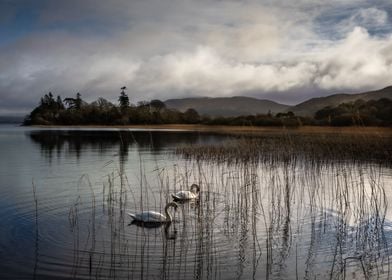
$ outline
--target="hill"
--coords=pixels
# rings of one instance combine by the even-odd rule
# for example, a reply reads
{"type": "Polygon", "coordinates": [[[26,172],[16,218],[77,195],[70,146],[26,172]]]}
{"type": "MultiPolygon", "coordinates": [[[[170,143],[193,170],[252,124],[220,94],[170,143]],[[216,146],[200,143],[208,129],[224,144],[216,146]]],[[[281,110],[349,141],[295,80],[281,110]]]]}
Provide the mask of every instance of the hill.
{"type": "Polygon", "coordinates": [[[167,107],[170,108],[176,109],[183,112],[190,108],[195,109],[200,115],[219,116],[227,117],[232,116],[246,115],[265,114],[269,112],[274,114],[280,112],[286,111],[290,106],[281,104],[268,100],[262,100],[254,98],[234,96],[236,97],[231,97],[209,98],[210,97],[196,98],[170,99],[164,102],[167,107]]]}
{"type": "Polygon", "coordinates": [[[382,98],[387,98],[392,100],[392,85],[383,89],[379,90],[361,93],[355,94],[336,94],[330,95],[325,97],[313,98],[301,103],[291,107],[287,110],[293,111],[296,115],[308,116],[312,116],[318,111],[328,106],[335,107],[342,103],[354,102],[359,99],[366,101],[373,100],[378,100],[382,98]]]}
{"type": "Polygon", "coordinates": [[[0,124],[19,124],[23,123],[24,117],[25,116],[0,116],[0,124]]]}
{"type": "Polygon", "coordinates": [[[355,94],[335,94],[323,97],[313,98],[294,106],[285,105],[273,101],[262,99],[264,100],[248,97],[241,97],[237,96],[233,97],[227,97],[213,98],[207,97],[197,98],[170,99],[164,102],[166,106],[183,112],[190,108],[195,109],[200,115],[219,116],[227,117],[244,115],[267,114],[269,111],[274,114],[281,112],[286,112],[291,111],[300,116],[312,116],[318,111],[328,106],[335,107],[342,103],[353,102],[359,99],[366,101],[373,100],[378,100],[382,98],[387,98],[392,100],[392,85],[383,89],[379,90],[355,94]]]}

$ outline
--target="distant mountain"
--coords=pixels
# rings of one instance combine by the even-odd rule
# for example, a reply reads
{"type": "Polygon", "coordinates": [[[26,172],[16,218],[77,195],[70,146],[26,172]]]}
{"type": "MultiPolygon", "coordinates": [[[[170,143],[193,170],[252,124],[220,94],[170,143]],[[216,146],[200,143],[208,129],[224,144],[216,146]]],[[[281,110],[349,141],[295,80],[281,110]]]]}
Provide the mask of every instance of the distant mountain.
{"type": "Polygon", "coordinates": [[[325,97],[313,98],[294,106],[290,107],[288,110],[293,112],[297,115],[308,116],[313,116],[315,112],[327,106],[335,107],[342,103],[353,102],[359,99],[366,101],[371,100],[377,100],[383,98],[387,98],[392,100],[392,85],[383,89],[374,91],[367,92],[356,94],[338,94],[330,95],[325,97]]]}
{"type": "Polygon", "coordinates": [[[183,112],[190,108],[195,109],[200,115],[221,116],[225,117],[232,116],[246,115],[263,114],[267,114],[269,111],[274,114],[275,113],[286,111],[290,106],[281,104],[268,100],[262,100],[254,98],[237,96],[234,97],[208,98],[210,97],[196,98],[170,99],[164,102],[167,107],[170,108],[176,109],[183,112]]]}
{"type": "Polygon", "coordinates": [[[380,90],[354,94],[335,94],[324,97],[313,98],[294,106],[291,106],[282,104],[268,100],[263,100],[247,97],[230,97],[212,98],[208,97],[196,98],[170,99],[164,102],[166,106],[183,112],[190,108],[194,109],[202,115],[217,116],[223,116],[223,117],[244,115],[267,114],[269,111],[274,114],[281,112],[286,112],[291,111],[300,116],[313,116],[315,112],[327,106],[335,107],[342,103],[352,102],[361,99],[365,101],[372,100],[377,100],[383,98],[387,98],[392,100],[392,86],[390,86],[380,90]]]}
{"type": "Polygon", "coordinates": [[[24,118],[23,116],[0,116],[0,124],[21,124],[23,122],[24,118]]]}

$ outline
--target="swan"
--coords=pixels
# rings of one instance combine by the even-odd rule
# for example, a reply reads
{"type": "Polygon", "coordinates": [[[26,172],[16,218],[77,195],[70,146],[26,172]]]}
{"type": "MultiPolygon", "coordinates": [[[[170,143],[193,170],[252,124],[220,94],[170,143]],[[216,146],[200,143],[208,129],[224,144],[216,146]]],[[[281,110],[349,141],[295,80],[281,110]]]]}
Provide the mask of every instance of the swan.
{"type": "Polygon", "coordinates": [[[183,191],[185,190],[180,191],[175,194],[171,194],[174,200],[177,201],[182,201],[189,200],[193,199],[198,198],[200,189],[198,185],[196,184],[192,184],[191,187],[190,191],[183,191]]]}
{"type": "Polygon", "coordinates": [[[174,202],[169,202],[165,207],[165,215],[162,214],[158,212],[152,211],[144,211],[140,213],[132,214],[134,213],[128,213],[128,215],[132,217],[134,220],[134,222],[145,223],[170,223],[172,222],[172,218],[168,210],[170,207],[174,207],[175,211],[177,209],[178,205],[174,202]]]}

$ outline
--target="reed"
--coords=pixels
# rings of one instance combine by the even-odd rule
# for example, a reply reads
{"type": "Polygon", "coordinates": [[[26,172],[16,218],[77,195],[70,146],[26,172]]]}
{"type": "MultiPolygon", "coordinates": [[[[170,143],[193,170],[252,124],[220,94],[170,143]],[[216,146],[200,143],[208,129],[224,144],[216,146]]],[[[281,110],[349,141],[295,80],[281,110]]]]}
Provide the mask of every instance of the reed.
{"type": "Polygon", "coordinates": [[[178,164],[161,166],[156,160],[153,168],[147,166],[139,153],[139,170],[134,170],[135,178],[128,179],[128,174],[121,164],[107,176],[100,192],[96,192],[86,176],[79,185],[89,191],[89,195],[79,195],[70,209],[69,216],[70,227],[74,234],[75,268],[74,277],[87,274],[96,278],[161,279],[220,279],[235,274],[235,278],[256,279],[262,277],[268,279],[295,278],[313,279],[317,278],[344,279],[358,273],[362,278],[383,277],[389,276],[389,242],[385,227],[388,204],[383,173],[391,167],[391,150],[388,137],[369,135],[300,135],[287,132],[282,134],[253,137],[234,137],[226,142],[219,144],[183,146],[176,149],[174,155],[167,155],[177,158],[178,164]],[[189,187],[193,183],[199,184],[202,191],[198,201],[181,205],[181,211],[175,215],[175,222],[166,228],[150,229],[129,227],[125,214],[130,206],[134,210],[162,209],[167,202],[171,200],[170,193],[189,187]],[[87,225],[87,238],[80,235],[80,224],[88,200],[90,220],[82,225],[87,225]],[[97,201],[101,201],[102,211],[97,210],[97,201]]]}
{"type": "MultiPolygon", "coordinates": [[[[305,255],[304,271],[298,271],[298,259],[296,258],[297,277],[317,278],[314,268],[317,252],[324,243],[335,244],[331,254],[329,277],[334,278],[345,277],[347,270],[360,270],[365,278],[380,274],[389,264],[388,243],[385,238],[384,229],[385,216],[388,208],[384,183],[380,176],[392,163],[390,141],[388,137],[357,135],[350,137],[342,135],[297,135],[288,133],[284,135],[246,138],[242,137],[233,139],[223,144],[187,146],[178,148],[175,152],[188,160],[207,165],[210,171],[216,165],[225,166],[225,172],[222,176],[224,190],[214,190],[225,194],[226,209],[243,214],[234,216],[231,221],[243,221],[242,226],[246,227],[247,217],[252,217],[257,225],[260,214],[265,233],[265,250],[253,248],[255,255],[264,251],[266,255],[263,259],[265,263],[265,278],[280,276],[282,264],[286,263],[294,245],[298,254],[299,236],[310,233],[308,251],[305,255]],[[256,179],[244,180],[241,176],[250,176],[256,179]],[[259,197],[258,193],[263,193],[264,197],[259,197]],[[352,260],[359,260],[356,264],[352,260]],[[235,186],[230,188],[224,186],[235,186]]],[[[224,221],[226,225],[231,218],[226,217],[224,221]]],[[[212,185],[209,181],[203,184],[212,185]]],[[[222,171],[216,169],[217,174],[222,171]]]]}

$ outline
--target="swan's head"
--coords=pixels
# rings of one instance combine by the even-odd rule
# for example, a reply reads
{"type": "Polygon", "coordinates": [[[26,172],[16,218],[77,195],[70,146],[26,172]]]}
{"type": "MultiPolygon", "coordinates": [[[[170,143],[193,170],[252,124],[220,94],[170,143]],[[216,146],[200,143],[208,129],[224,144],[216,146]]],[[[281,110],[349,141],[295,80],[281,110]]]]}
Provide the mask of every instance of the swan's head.
{"type": "Polygon", "coordinates": [[[200,191],[200,187],[196,184],[192,184],[190,190],[192,191],[190,192],[197,193],[200,191]]]}

